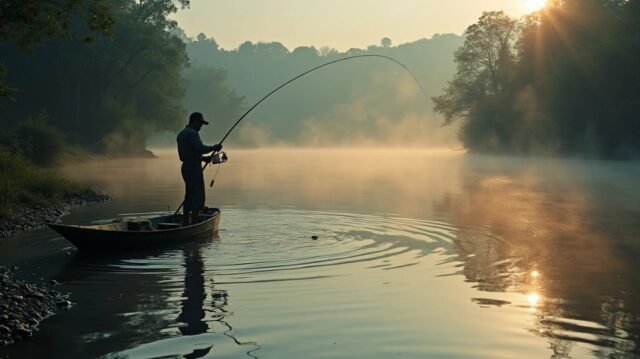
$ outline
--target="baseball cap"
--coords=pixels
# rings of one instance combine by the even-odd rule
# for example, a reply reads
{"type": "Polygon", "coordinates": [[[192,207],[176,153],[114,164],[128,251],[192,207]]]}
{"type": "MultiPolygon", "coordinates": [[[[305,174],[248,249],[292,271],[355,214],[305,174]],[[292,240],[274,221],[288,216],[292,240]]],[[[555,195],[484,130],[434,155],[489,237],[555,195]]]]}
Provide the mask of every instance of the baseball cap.
{"type": "Polygon", "coordinates": [[[203,115],[199,112],[193,112],[189,117],[189,122],[196,122],[196,121],[200,122],[205,125],[207,125],[210,123],[205,120],[203,115]]]}

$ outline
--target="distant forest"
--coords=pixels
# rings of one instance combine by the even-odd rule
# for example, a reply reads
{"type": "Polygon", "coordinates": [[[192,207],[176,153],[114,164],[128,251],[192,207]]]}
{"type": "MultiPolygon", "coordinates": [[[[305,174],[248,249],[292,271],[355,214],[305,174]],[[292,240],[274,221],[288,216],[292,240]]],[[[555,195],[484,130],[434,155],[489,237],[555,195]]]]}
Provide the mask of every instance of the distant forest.
{"type": "Polygon", "coordinates": [[[250,146],[285,144],[316,146],[340,146],[384,144],[398,146],[451,146],[458,138],[467,149],[478,152],[554,155],[558,154],[610,158],[635,158],[640,148],[640,97],[640,0],[552,0],[543,11],[515,20],[500,12],[487,12],[461,36],[446,34],[395,46],[389,37],[366,48],[340,52],[331,48],[298,47],[290,50],[278,42],[243,43],[236,49],[224,50],[206,33],[189,39],[170,15],[189,5],[189,0],[60,0],[64,12],[44,2],[6,0],[0,8],[0,86],[0,144],[40,161],[38,146],[48,143],[57,148],[67,144],[90,151],[124,155],[144,153],[150,136],[162,132],[166,144],[174,144],[174,133],[185,124],[189,111],[202,111],[213,123],[203,133],[207,142],[217,142],[240,114],[273,88],[311,67],[346,56],[358,54],[383,54],[401,61],[413,71],[433,101],[426,101],[409,74],[396,64],[378,59],[360,59],[323,69],[290,85],[257,108],[229,139],[229,145],[250,146]]]}
{"type": "Polygon", "coordinates": [[[519,20],[513,19],[500,12],[487,12],[465,31],[465,44],[454,53],[458,71],[442,95],[434,98],[435,111],[444,115],[447,123],[462,122],[460,137],[465,147],[473,151],[545,155],[563,155],[621,159],[640,158],[640,0],[551,0],[546,9],[519,20]]]}
{"type": "MultiPolygon", "coordinates": [[[[440,146],[456,142],[455,129],[441,129],[441,121],[433,115],[431,101],[422,94],[410,74],[397,64],[378,58],[364,58],[339,63],[312,73],[287,86],[257,108],[229,139],[246,146],[282,143],[311,146],[349,146],[387,144],[399,146],[440,146]]],[[[225,107],[222,103],[235,103],[233,94],[214,89],[212,84],[224,82],[238,95],[242,96],[244,108],[250,106],[279,85],[311,68],[336,59],[361,54],[379,54],[389,56],[407,65],[423,85],[427,96],[437,94],[456,71],[452,53],[464,42],[460,35],[436,35],[431,38],[394,46],[389,38],[382,38],[379,45],[372,45],[365,49],[353,49],[343,52],[327,47],[319,48],[302,46],[290,50],[278,42],[261,43],[244,42],[236,50],[221,49],[214,39],[202,33],[193,40],[177,32],[186,44],[190,65],[185,71],[187,90],[185,106],[190,109],[199,109],[213,117],[216,123],[214,131],[206,130],[211,140],[219,140],[240,114],[235,107],[225,107]]]]}

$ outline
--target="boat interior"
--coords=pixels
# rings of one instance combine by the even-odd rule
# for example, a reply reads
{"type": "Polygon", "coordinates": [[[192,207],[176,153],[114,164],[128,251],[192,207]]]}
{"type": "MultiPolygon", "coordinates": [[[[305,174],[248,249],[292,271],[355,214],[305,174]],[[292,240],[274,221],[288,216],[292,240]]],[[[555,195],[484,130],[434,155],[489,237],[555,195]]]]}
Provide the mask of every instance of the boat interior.
{"type": "MultiPolygon", "coordinates": [[[[152,231],[176,229],[184,227],[182,223],[183,219],[183,214],[169,215],[150,217],[123,217],[112,220],[112,222],[93,225],[83,226],[101,230],[114,231],[152,231]]],[[[212,208],[208,208],[199,214],[199,221],[190,225],[201,223],[217,215],[219,210],[212,208]]]]}

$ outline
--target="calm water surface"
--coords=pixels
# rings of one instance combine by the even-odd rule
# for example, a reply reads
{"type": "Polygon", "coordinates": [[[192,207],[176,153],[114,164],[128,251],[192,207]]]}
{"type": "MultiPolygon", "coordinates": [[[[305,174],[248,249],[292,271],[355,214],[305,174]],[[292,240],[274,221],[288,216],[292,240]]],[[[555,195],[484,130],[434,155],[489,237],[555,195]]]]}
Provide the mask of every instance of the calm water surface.
{"type": "MultiPolygon", "coordinates": [[[[70,244],[48,229],[22,234],[0,242],[0,264],[19,265],[25,278],[61,281],[60,291],[70,292],[74,307],[46,320],[33,339],[0,349],[0,357],[15,358],[348,358],[640,358],[640,216],[640,164],[569,160],[539,160],[474,156],[434,151],[352,150],[289,150],[229,151],[230,161],[220,169],[214,188],[207,189],[208,203],[223,210],[219,239],[109,258],[83,258],[70,244]]],[[[159,151],[160,159],[99,161],[66,168],[65,172],[115,196],[112,202],[75,210],[63,220],[67,223],[87,223],[124,214],[173,210],[181,202],[182,186],[176,155],[159,151]]],[[[213,177],[215,167],[206,171],[207,183],[213,177]]]]}

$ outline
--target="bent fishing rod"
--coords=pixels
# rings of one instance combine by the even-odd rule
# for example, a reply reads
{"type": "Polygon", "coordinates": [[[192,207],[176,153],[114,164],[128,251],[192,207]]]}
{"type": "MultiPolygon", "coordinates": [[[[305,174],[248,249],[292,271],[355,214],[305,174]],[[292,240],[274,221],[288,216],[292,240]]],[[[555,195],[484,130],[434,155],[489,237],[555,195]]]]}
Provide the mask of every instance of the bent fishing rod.
{"type": "MultiPolygon", "coordinates": [[[[263,97],[246,111],[232,126],[226,133],[219,143],[221,145],[242,120],[259,105],[272,95],[284,87],[298,79],[310,73],[327,66],[340,62],[361,58],[379,58],[391,61],[401,66],[404,70],[410,74],[414,81],[419,87],[426,102],[428,102],[428,98],[422,85],[417,78],[409,68],[398,60],[388,56],[376,54],[364,54],[360,55],[355,55],[342,58],[327,62],[310,69],[296,76],[277,87],[263,97]]],[[[207,166],[213,162],[219,165],[227,161],[226,153],[222,152],[219,152],[220,155],[215,158],[212,157],[213,161],[210,160],[203,165],[202,170],[203,172],[207,166]]],[[[178,213],[184,204],[184,199],[183,201],[175,212],[174,215],[178,213]]],[[[211,182],[210,187],[213,185],[218,172],[216,170],[216,174],[211,182]]]]}
{"type": "Polygon", "coordinates": [[[423,87],[416,77],[406,65],[395,59],[385,55],[369,54],[364,54],[362,55],[356,55],[342,58],[319,65],[296,76],[288,81],[277,87],[266,95],[245,112],[234,124],[227,132],[219,143],[222,144],[239,123],[251,112],[259,105],[273,94],[294,81],[312,72],[324,67],[340,62],[360,58],[380,58],[389,60],[399,65],[410,74],[415,82],[419,87],[426,101],[428,102],[428,98],[423,87]]]}

